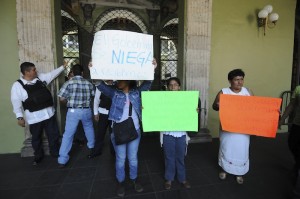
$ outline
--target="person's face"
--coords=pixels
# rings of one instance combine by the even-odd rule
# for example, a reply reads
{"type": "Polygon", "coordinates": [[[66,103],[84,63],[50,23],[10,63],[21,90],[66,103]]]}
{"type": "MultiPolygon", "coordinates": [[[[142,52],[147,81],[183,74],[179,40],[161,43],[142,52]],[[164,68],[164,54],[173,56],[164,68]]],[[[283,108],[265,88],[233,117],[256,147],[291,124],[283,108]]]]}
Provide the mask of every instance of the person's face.
{"type": "Polygon", "coordinates": [[[173,91],[179,91],[180,90],[180,86],[179,85],[175,80],[171,80],[169,84],[168,85],[168,90],[173,91]]]}
{"type": "Polygon", "coordinates": [[[36,78],[37,76],[37,71],[35,66],[31,67],[30,66],[29,70],[27,70],[25,71],[25,75],[28,79],[32,80],[36,78]]]}
{"type": "Polygon", "coordinates": [[[241,89],[243,86],[244,81],[244,77],[242,76],[237,76],[235,77],[231,80],[228,82],[231,84],[231,88],[235,90],[241,90],[241,89]]]}
{"type": "Polygon", "coordinates": [[[117,88],[121,90],[122,90],[128,87],[129,85],[129,81],[127,80],[118,80],[117,83],[117,88]]]}

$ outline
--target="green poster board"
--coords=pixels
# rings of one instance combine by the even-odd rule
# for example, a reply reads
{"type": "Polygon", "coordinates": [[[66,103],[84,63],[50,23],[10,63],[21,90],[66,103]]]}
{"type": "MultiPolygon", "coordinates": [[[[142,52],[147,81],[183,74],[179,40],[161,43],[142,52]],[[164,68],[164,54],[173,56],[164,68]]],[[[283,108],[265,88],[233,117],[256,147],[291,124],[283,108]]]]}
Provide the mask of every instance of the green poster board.
{"type": "Polygon", "coordinates": [[[142,93],[142,118],[143,130],[144,132],[155,131],[198,131],[198,116],[197,109],[198,105],[199,91],[146,91],[142,93]]]}

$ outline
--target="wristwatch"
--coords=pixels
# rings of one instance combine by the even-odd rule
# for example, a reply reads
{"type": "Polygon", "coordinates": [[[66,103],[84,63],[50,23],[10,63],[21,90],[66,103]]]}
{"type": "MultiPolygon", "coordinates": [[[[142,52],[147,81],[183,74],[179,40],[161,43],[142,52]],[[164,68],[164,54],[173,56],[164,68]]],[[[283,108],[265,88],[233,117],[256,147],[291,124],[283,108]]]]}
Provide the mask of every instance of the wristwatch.
{"type": "Polygon", "coordinates": [[[17,120],[23,120],[23,117],[18,117],[17,120]]]}

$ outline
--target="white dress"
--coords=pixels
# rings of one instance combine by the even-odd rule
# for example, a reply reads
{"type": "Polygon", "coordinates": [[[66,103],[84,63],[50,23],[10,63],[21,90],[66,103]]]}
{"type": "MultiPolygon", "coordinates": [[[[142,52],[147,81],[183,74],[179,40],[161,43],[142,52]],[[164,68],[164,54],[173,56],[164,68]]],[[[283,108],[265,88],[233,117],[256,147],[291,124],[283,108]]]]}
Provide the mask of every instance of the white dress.
{"type": "MultiPolygon", "coordinates": [[[[245,134],[232,133],[223,131],[221,128],[220,133],[220,137],[219,160],[219,164],[223,169],[225,171],[230,174],[237,175],[242,175],[246,174],[249,170],[249,152],[250,136],[245,134]]],[[[250,96],[250,94],[246,88],[242,87],[241,91],[239,93],[235,93],[229,88],[223,88],[222,90],[223,94],[250,96]]],[[[238,115],[237,117],[237,123],[238,121],[238,115]]]]}

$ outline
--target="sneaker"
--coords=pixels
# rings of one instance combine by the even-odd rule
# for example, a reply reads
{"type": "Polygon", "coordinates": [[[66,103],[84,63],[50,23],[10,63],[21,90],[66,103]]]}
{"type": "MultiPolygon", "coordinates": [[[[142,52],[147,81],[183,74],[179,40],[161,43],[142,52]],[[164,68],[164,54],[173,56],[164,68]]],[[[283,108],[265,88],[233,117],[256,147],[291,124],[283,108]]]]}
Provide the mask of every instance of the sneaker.
{"type": "Polygon", "coordinates": [[[137,180],[132,180],[133,186],[135,191],[139,193],[143,191],[143,186],[142,188],[141,184],[138,183],[137,180]]]}
{"type": "Polygon", "coordinates": [[[191,188],[191,186],[188,181],[184,181],[181,183],[184,188],[189,189],[191,188]]]}
{"type": "Polygon", "coordinates": [[[120,182],[122,183],[118,183],[117,190],[117,195],[120,197],[124,197],[125,195],[125,186],[124,182],[120,182]]]}
{"type": "Polygon", "coordinates": [[[165,181],[165,182],[164,186],[166,190],[170,190],[171,188],[171,186],[172,182],[170,181],[165,181]]]}
{"type": "Polygon", "coordinates": [[[223,171],[219,173],[219,177],[221,180],[225,180],[227,176],[227,173],[223,171]]]}
{"type": "Polygon", "coordinates": [[[238,184],[243,184],[244,180],[242,176],[236,176],[236,180],[238,184]]]}

